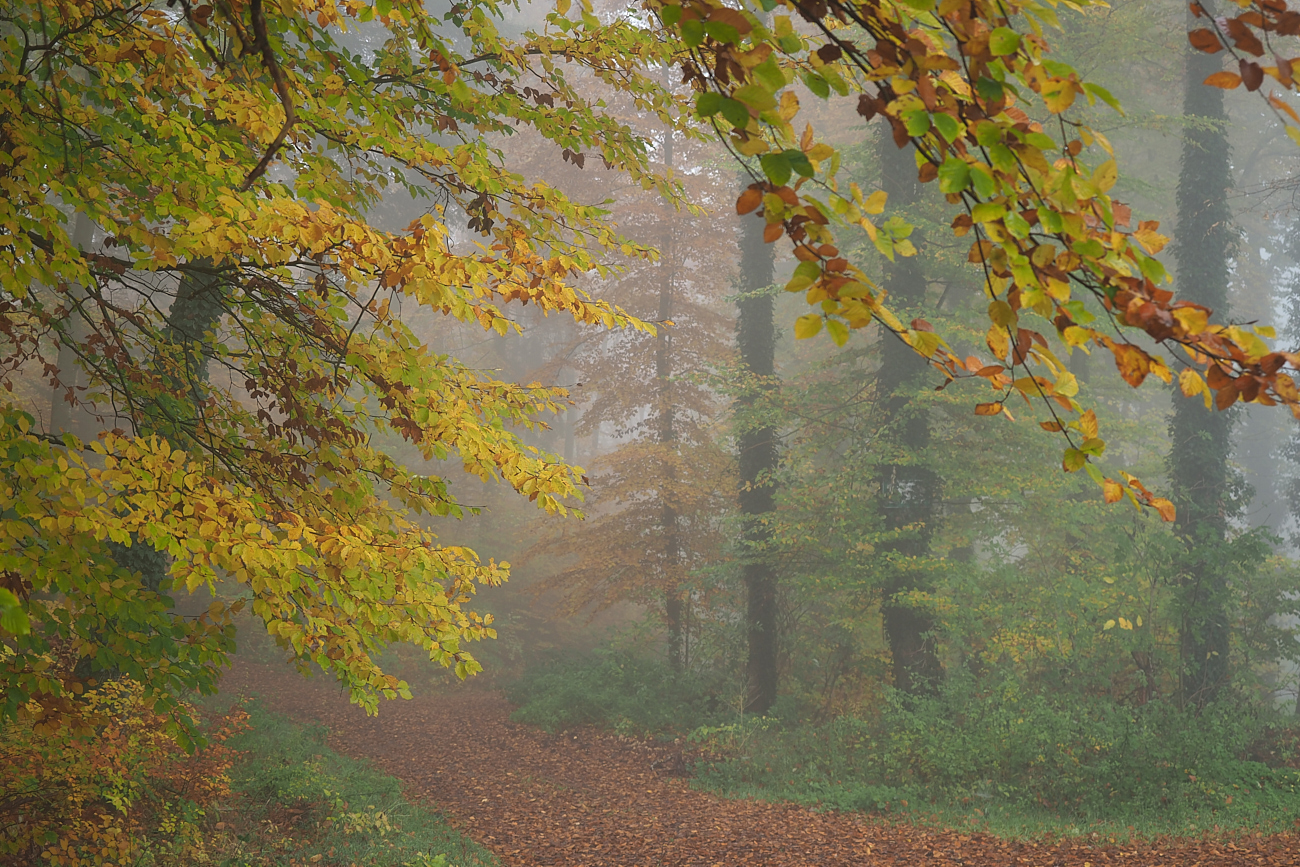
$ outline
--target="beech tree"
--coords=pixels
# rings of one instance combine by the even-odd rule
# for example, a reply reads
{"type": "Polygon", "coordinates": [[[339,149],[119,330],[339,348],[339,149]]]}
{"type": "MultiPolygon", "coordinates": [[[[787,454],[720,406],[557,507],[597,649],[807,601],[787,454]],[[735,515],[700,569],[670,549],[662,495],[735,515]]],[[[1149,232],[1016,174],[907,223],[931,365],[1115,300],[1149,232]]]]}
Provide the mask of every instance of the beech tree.
{"type": "Polygon", "coordinates": [[[565,514],[579,490],[570,467],[522,443],[514,431],[563,408],[563,390],[507,384],[422,347],[397,313],[401,304],[418,305],[501,334],[512,330],[508,304],[525,302],[589,325],[649,327],[573,288],[575,275],[606,272],[602,250],[643,251],[614,232],[603,211],[510,171],[492,141],[525,124],[570,160],[588,153],[672,198],[676,189],[651,171],[641,139],[569,83],[569,71],[581,69],[673,124],[673,99],[645,69],[663,63],[669,45],[620,20],[604,25],[588,12],[550,14],[538,31],[506,39],[495,0],[456,3],[435,14],[419,2],[303,0],[157,4],[107,0],[0,4],[3,73],[0,77],[0,242],[2,383],[10,392],[32,377],[47,377],[58,393],[49,427],[16,400],[0,407],[0,679],[4,714],[56,715],[88,684],[76,661],[131,675],[163,708],[180,689],[210,690],[233,643],[232,613],[247,608],[284,647],[334,673],[363,705],[408,691],[375,660],[389,642],[411,642],[463,677],[479,668],[466,643],[494,632],[468,605],[477,585],[504,581],[508,567],[438,539],[425,525],[466,513],[443,478],[410,472],[377,445],[384,437],[405,439],[426,459],[455,457],[475,477],[501,480],[549,513],[565,514]],[[393,189],[427,200],[428,211],[400,232],[380,231],[366,213],[393,189]],[[238,585],[196,618],[172,611],[175,596],[226,580],[238,585]],[[166,580],[152,585],[119,554],[124,547],[166,555],[166,580]],[[455,240],[445,214],[464,212],[470,240],[455,240]],[[91,421],[74,435],[65,408],[91,421]],[[71,226],[93,225],[95,244],[71,226]]]}
{"type": "MultiPolygon", "coordinates": [[[[1271,330],[1216,321],[1207,305],[1175,297],[1158,254],[1168,242],[1154,220],[1131,225],[1129,208],[1108,195],[1118,177],[1118,163],[1105,136],[1070,116],[1077,99],[1121,108],[1109,92],[1050,55],[1057,3],[930,0],[907,4],[867,0],[764,0],[737,8],[720,0],[650,0],[649,7],[690,49],[683,73],[697,89],[696,113],[714,124],[739,158],[748,159],[754,181],[737,199],[739,213],[757,212],[773,240],[785,236],[801,262],[786,286],[819,308],[796,323],[796,337],[811,337],[825,328],[837,343],[874,322],[929,360],[946,378],[981,377],[995,390],[975,411],[987,415],[1011,412],[1007,400],[1018,394],[1047,416],[1040,424],[1064,437],[1063,467],[1092,476],[1110,503],[1126,497],[1173,520],[1175,507],[1129,474],[1107,479],[1092,461],[1106,449],[1095,414],[1077,399],[1079,384],[1064,358],[1081,346],[1095,347],[1111,355],[1124,379],[1135,388],[1150,375],[1171,383],[1177,359],[1187,361],[1177,378],[1186,396],[1208,395],[1221,411],[1240,400],[1300,409],[1293,375],[1300,355],[1270,349],[1271,330]],[[798,129],[800,85],[818,97],[854,95],[862,118],[884,117],[899,148],[911,148],[921,183],[934,182],[957,212],[951,223],[955,236],[972,238],[969,259],[984,270],[989,322],[986,355],[959,357],[924,318],[905,323],[892,310],[886,291],[841,253],[834,236],[845,222],[862,227],[888,258],[904,253],[905,233],[873,222],[888,196],[836,181],[839,153],[810,126],[798,129]],[[1084,305],[1090,297],[1104,314],[1099,318],[1084,305]]],[[[1284,35],[1300,31],[1300,14],[1271,1],[1192,33],[1193,46],[1215,52],[1232,41],[1242,73],[1216,73],[1209,85],[1258,87],[1266,74],[1293,88],[1289,62],[1266,68],[1251,60],[1266,51],[1253,29],[1284,35]]],[[[1273,98],[1275,112],[1290,117],[1286,104],[1273,98]]],[[[1083,10],[1096,4],[1080,0],[1063,5],[1083,10]]]]}

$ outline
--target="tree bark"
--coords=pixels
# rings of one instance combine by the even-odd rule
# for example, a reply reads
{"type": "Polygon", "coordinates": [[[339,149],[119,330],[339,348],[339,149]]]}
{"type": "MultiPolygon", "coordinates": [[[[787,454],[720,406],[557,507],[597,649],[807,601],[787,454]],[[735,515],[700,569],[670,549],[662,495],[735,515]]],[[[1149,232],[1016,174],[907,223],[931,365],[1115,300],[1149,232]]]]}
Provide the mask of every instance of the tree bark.
{"type": "MultiPolygon", "coordinates": [[[[1223,565],[1218,562],[1227,535],[1232,479],[1230,467],[1232,413],[1205,410],[1200,398],[1186,399],[1175,390],[1174,409],[1170,424],[1171,448],[1168,462],[1173,499],[1177,509],[1176,531],[1187,547],[1178,582],[1180,610],[1180,695],[1183,705],[1202,707],[1219,694],[1228,679],[1230,589],[1223,565]]],[[[1223,90],[1201,84],[1205,77],[1223,67],[1220,57],[1188,50],[1184,114],[1192,123],[1185,128],[1177,200],[1178,220],[1174,238],[1179,296],[1211,308],[1219,322],[1228,319],[1229,267],[1236,245],[1227,196],[1233,186],[1223,90]]]]}
{"type": "MultiPolygon", "coordinates": [[[[774,478],[779,458],[775,428],[763,423],[743,426],[738,432],[739,504],[743,522],[742,537],[745,554],[741,572],[747,599],[747,711],[759,714],[770,709],[776,698],[778,686],[777,572],[761,550],[771,537],[767,519],[774,510],[774,478]]],[[[773,281],[773,248],[762,240],[762,223],[752,217],[745,219],[740,230],[741,282],[737,329],[742,374],[754,381],[741,399],[742,405],[752,406],[774,382],[775,333],[773,299],[765,290],[773,281]]]]}
{"type": "MultiPolygon", "coordinates": [[[[666,459],[664,485],[661,495],[664,535],[665,617],[668,636],[668,655],[672,671],[682,672],[687,664],[686,618],[689,600],[676,577],[681,558],[677,513],[672,504],[671,492],[676,483],[674,462],[666,459]]],[[[658,440],[669,454],[677,440],[672,389],[673,363],[672,333],[669,328],[661,324],[658,328],[655,358],[659,423],[658,440]]],[[[673,227],[672,221],[665,221],[664,239],[661,248],[660,271],[661,276],[658,315],[660,323],[668,321],[672,318],[675,271],[673,227]]],[[[664,130],[664,159],[665,171],[673,167],[673,131],[669,128],[664,130]]]]}
{"type": "MultiPolygon", "coordinates": [[[[929,613],[906,600],[907,593],[932,590],[928,576],[908,566],[928,554],[941,499],[942,479],[912,458],[883,465],[880,472],[880,507],[884,528],[895,535],[879,548],[887,558],[882,595],[883,624],[891,654],[894,687],[911,696],[932,693],[941,681],[942,668],[934,642],[935,621],[929,613]]],[[[928,366],[912,349],[890,335],[883,338],[877,388],[894,452],[917,454],[930,443],[930,420],[924,408],[914,406],[910,397],[916,380],[926,372],[928,366]]],[[[916,166],[910,149],[898,149],[889,135],[880,136],[881,184],[893,206],[909,206],[921,198],[916,166]]],[[[885,267],[881,284],[898,310],[914,310],[924,305],[927,283],[918,257],[899,257],[885,267]]]]}
{"type": "MultiPolygon", "coordinates": [[[[79,347],[83,349],[90,331],[85,311],[79,308],[87,294],[84,287],[73,285],[68,290],[70,306],[65,323],[64,337],[60,341],[57,354],[58,384],[52,387],[49,426],[50,434],[73,433],[85,438],[86,432],[80,424],[86,413],[67,399],[70,389],[75,399],[78,390],[86,385],[86,375],[77,363],[79,347]]],[[[74,216],[73,243],[79,250],[88,251],[93,243],[94,223],[85,215],[79,213],[74,216]]]]}

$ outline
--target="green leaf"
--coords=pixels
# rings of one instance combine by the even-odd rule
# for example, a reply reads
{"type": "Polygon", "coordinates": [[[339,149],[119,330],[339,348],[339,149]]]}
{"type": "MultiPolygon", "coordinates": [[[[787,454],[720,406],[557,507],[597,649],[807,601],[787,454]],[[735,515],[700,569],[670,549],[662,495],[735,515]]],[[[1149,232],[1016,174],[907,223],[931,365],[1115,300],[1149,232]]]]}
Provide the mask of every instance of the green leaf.
{"type": "Polygon", "coordinates": [[[793,170],[801,176],[810,178],[815,175],[815,171],[810,160],[802,151],[795,149],[786,149],[783,154],[793,170]]]}
{"type": "Polygon", "coordinates": [[[975,88],[976,92],[980,98],[988,102],[995,102],[1004,98],[1004,84],[986,76],[981,76],[976,82],[975,88]]]}
{"type": "Polygon", "coordinates": [[[964,127],[957,119],[948,114],[940,112],[933,115],[932,120],[933,125],[948,143],[955,142],[963,133],[964,127]]]}
{"type": "Polygon", "coordinates": [[[735,44],[740,41],[740,37],[739,33],[733,25],[718,21],[709,21],[704,24],[704,33],[718,42],[725,44],[735,44]]]}
{"type": "MultiPolygon", "coordinates": [[[[724,97],[717,93],[712,91],[706,91],[697,95],[696,102],[696,110],[699,116],[703,118],[712,116],[721,110],[724,97]]],[[[669,9],[678,7],[666,7],[669,9]]]]}
{"type": "Polygon", "coordinates": [[[1022,239],[1028,237],[1031,227],[1027,220],[1019,213],[1010,209],[1004,218],[1004,223],[1009,231],[1014,237],[1022,239]]]}
{"type": "Polygon", "coordinates": [[[680,30],[683,42],[688,46],[694,48],[702,44],[704,37],[704,24],[697,19],[691,19],[681,23],[680,30]]]}
{"type": "Polygon", "coordinates": [[[760,164],[767,178],[778,187],[783,186],[789,181],[792,173],[792,167],[785,152],[764,154],[760,158],[760,164]]]}
{"type": "Polygon", "coordinates": [[[972,184],[977,195],[982,199],[988,199],[995,195],[998,189],[996,180],[988,169],[981,165],[970,166],[972,184]]]}
{"type": "Polygon", "coordinates": [[[830,86],[828,81],[815,71],[807,70],[802,74],[802,79],[806,87],[815,95],[823,99],[828,98],[830,91],[830,86]]]}
{"type": "Polygon", "coordinates": [[[930,130],[932,123],[929,113],[923,109],[919,109],[903,114],[904,124],[909,135],[913,137],[919,137],[924,135],[930,130]]]}
{"type": "Polygon", "coordinates": [[[671,28],[678,23],[682,16],[683,10],[680,5],[665,5],[660,12],[661,20],[664,25],[671,28]]]}
{"type": "Polygon", "coordinates": [[[997,27],[989,35],[989,51],[995,56],[1004,56],[1013,54],[1020,48],[1021,36],[1017,32],[1007,27],[997,27]]]}
{"type": "Polygon", "coordinates": [[[743,104],[733,99],[723,97],[720,108],[721,112],[728,122],[736,129],[745,129],[749,125],[751,118],[748,108],[743,104]]]}
{"type": "Polygon", "coordinates": [[[765,61],[754,68],[752,72],[754,78],[770,91],[774,93],[779,91],[785,87],[787,83],[785,75],[777,61],[777,56],[774,52],[765,61]]]}
{"type": "Polygon", "coordinates": [[[828,319],[825,322],[825,329],[837,346],[842,347],[846,344],[849,338],[849,330],[846,324],[837,319],[828,319]]]}
{"type": "Polygon", "coordinates": [[[940,190],[945,193],[958,193],[966,189],[970,184],[970,167],[965,161],[957,157],[950,157],[938,168],[938,178],[940,190]]]}
{"type": "Polygon", "coordinates": [[[26,634],[30,632],[30,621],[19,600],[12,592],[0,587],[0,629],[15,635],[26,634]]]}
{"type": "Polygon", "coordinates": [[[1139,261],[1141,270],[1143,275],[1153,283],[1159,285],[1167,280],[1168,274],[1166,268],[1159,260],[1154,257],[1142,255],[1139,261]]]}
{"type": "Polygon", "coordinates": [[[1107,105],[1120,114],[1124,114],[1122,106],[1118,99],[1111,94],[1107,89],[1099,85],[1089,82],[1084,82],[1083,87],[1084,93],[1088,96],[1090,103],[1094,103],[1095,99],[1100,99],[1107,105]]]}
{"type": "Polygon", "coordinates": [[[777,101],[772,92],[762,85],[757,83],[752,83],[736,89],[731,97],[758,111],[765,111],[777,107],[777,101]]]}

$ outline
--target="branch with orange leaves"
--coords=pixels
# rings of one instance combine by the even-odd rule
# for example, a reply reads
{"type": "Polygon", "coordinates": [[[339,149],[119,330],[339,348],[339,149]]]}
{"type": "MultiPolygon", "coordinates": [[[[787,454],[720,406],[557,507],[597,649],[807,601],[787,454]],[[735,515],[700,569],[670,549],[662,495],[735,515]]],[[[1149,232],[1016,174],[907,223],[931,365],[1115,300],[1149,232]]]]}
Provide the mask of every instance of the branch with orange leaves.
{"type": "MultiPolygon", "coordinates": [[[[687,44],[686,79],[697,89],[696,114],[721,128],[735,154],[757,160],[753,182],[736,203],[739,213],[759,212],[769,243],[786,236],[800,262],[786,287],[820,308],[796,322],[796,337],[811,337],[824,329],[841,345],[854,330],[876,321],[930,361],[948,377],[981,376],[997,389],[1048,406],[1053,418],[1042,426],[1067,436],[1064,469],[1088,471],[1110,500],[1116,491],[1171,518],[1172,506],[1126,475],[1123,484],[1104,477],[1091,460],[1105,451],[1094,417],[1075,400],[1079,385],[1032,316],[1048,322],[1067,351],[1092,345],[1110,352],[1125,381],[1136,388],[1149,374],[1172,383],[1169,363],[1125,336],[1126,329],[1142,333],[1190,365],[1179,377],[1181,389],[1225,409],[1238,400],[1287,405],[1300,414],[1300,395],[1290,374],[1300,357],[1270,351],[1262,338],[1271,332],[1211,323],[1212,312],[1159,287],[1169,276],[1156,256],[1168,241],[1151,220],[1131,229],[1129,209],[1109,196],[1119,171],[1105,137],[1067,117],[1077,96],[1119,107],[1111,95],[1049,56],[1043,25],[1056,22],[1051,6],[1032,0],[944,0],[930,5],[871,0],[759,0],[759,8],[735,8],[719,0],[647,0],[647,6],[687,44]],[[818,96],[857,94],[862,118],[884,117],[898,146],[915,150],[920,182],[933,182],[960,212],[951,224],[955,235],[973,237],[968,260],[982,269],[990,323],[985,340],[994,360],[959,359],[923,319],[904,326],[885,305],[885,294],[839,252],[831,222],[860,226],[886,257],[911,254],[910,229],[896,217],[877,225],[871,218],[884,212],[885,193],[864,196],[854,184],[842,192],[835,178],[839,154],[808,127],[797,137],[792,124],[799,112],[796,80],[818,96]],[[1038,106],[1055,117],[1062,141],[1047,134],[1018,103],[1038,106]],[[1088,297],[1105,312],[1100,323],[1083,302],[1088,297]]],[[[982,414],[1006,412],[1005,399],[977,406],[982,414]]]]}

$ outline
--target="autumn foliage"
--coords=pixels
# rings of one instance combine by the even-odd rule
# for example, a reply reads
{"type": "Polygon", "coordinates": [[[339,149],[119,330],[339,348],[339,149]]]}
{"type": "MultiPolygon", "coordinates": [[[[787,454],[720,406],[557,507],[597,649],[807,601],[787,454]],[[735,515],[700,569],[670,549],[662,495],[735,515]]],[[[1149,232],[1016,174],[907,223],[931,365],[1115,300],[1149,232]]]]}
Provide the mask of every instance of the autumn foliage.
{"type": "Polygon", "coordinates": [[[170,718],[151,710],[140,683],[120,679],[92,689],[80,700],[76,719],[49,716],[36,702],[23,707],[19,719],[0,731],[0,863],[18,865],[40,860],[65,867],[137,862],[146,856],[191,863],[201,858],[204,848],[204,807],[229,793],[227,773],[234,756],[221,742],[241,728],[244,714],[237,708],[210,729],[208,747],[190,754],[177,745],[170,718]]]}

